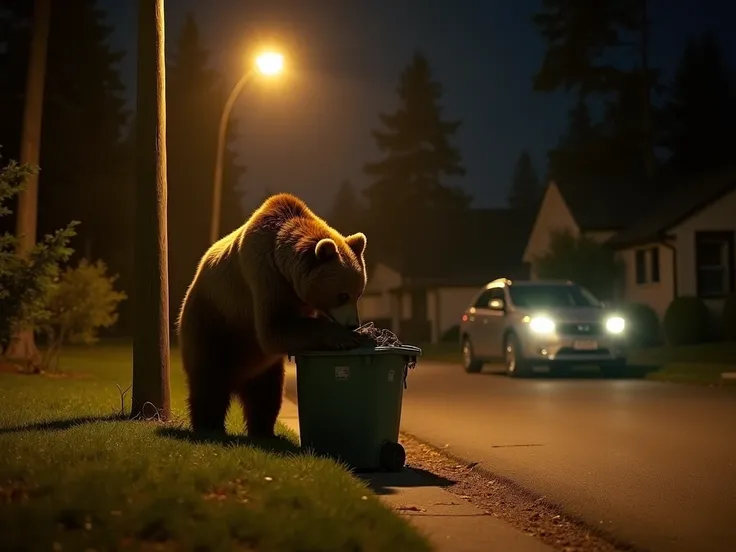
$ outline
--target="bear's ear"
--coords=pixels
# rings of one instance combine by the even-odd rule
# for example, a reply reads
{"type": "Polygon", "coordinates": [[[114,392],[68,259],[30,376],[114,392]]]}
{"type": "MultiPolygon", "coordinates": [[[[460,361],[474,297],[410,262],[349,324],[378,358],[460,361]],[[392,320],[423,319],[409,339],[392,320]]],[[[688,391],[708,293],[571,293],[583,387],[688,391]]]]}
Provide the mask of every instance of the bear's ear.
{"type": "Polygon", "coordinates": [[[322,261],[326,261],[336,256],[338,252],[336,242],[329,238],[325,238],[320,240],[316,245],[315,250],[315,254],[318,260],[322,261]]]}
{"type": "Polygon", "coordinates": [[[353,251],[359,258],[365,250],[367,243],[367,237],[362,233],[360,232],[346,237],[346,243],[353,251]]]}

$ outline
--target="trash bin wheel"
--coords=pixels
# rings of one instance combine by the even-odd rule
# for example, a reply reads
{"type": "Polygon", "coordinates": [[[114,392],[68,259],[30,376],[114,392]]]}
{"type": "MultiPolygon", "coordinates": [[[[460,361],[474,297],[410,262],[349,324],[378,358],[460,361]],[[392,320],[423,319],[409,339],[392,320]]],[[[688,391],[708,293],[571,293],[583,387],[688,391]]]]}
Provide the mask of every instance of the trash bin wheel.
{"type": "Polygon", "coordinates": [[[404,447],[396,442],[386,441],[381,445],[380,456],[380,466],[385,470],[391,472],[400,472],[404,467],[406,459],[406,455],[404,447]]]}

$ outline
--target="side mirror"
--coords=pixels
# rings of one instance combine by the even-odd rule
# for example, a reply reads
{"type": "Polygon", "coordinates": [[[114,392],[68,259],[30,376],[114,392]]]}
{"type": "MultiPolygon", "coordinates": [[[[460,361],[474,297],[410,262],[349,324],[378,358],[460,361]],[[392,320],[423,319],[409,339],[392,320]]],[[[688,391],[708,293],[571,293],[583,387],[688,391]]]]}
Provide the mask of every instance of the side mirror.
{"type": "Polygon", "coordinates": [[[489,308],[492,310],[503,311],[505,308],[505,304],[504,300],[500,299],[493,299],[489,301],[489,308]]]}

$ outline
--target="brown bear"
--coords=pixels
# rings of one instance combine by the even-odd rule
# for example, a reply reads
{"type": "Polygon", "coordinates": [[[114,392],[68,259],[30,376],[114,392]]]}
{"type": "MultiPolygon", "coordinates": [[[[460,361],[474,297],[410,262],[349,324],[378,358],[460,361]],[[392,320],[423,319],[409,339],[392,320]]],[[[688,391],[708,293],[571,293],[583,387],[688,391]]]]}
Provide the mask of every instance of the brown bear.
{"type": "Polygon", "coordinates": [[[303,201],[291,194],[278,194],[267,199],[242,226],[213,244],[203,256],[183,301],[177,326],[184,370],[187,376],[190,419],[194,432],[225,432],[224,424],[232,395],[236,395],[243,406],[248,435],[252,437],[273,437],[277,417],[281,408],[284,380],[284,356],[290,353],[309,350],[334,350],[376,345],[371,338],[353,331],[358,326],[357,301],[366,286],[364,251],[367,241],[363,232],[344,237],[311,211],[303,201]]]}

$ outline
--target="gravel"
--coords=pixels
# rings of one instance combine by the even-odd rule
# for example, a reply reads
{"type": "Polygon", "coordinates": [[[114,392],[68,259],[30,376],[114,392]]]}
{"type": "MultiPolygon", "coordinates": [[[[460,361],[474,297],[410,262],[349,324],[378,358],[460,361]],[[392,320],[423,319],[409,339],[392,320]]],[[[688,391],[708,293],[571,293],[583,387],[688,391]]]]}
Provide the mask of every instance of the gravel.
{"type": "Polygon", "coordinates": [[[478,467],[476,463],[468,463],[452,456],[403,432],[400,441],[406,450],[408,467],[426,471],[453,482],[443,488],[484,511],[488,515],[492,515],[539,539],[558,550],[568,552],[639,552],[634,546],[617,541],[614,537],[567,515],[555,505],[506,479],[494,475],[478,467]]]}

